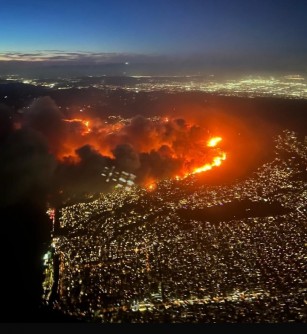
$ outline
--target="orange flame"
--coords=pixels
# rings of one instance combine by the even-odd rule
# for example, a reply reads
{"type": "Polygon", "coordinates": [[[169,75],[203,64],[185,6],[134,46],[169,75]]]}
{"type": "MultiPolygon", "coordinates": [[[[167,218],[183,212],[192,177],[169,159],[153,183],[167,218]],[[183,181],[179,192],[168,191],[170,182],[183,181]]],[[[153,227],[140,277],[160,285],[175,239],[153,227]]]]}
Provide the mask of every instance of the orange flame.
{"type": "Polygon", "coordinates": [[[216,166],[220,166],[222,163],[222,161],[226,160],[226,153],[223,153],[219,156],[214,157],[212,162],[200,167],[196,168],[192,171],[193,172],[186,175],[194,174],[204,172],[210,170],[214,167],[216,166]]]}
{"type": "Polygon", "coordinates": [[[210,147],[214,147],[223,139],[220,137],[214,137],[210,139],[209,139],[207,143],[207,146],[210,147]]]}
{"type": "Polygon", "coordinates": [[[76,119],[64,119],[65,122],[72,123],[78,123],[82,124],[83,128],[82,132],[81,130],[81,135],[84,136],[91,132],[90,123],[88,120],[79,119],[75,118],[76,119]]]}
{"type": "MultiPolygon", "coordinates": [[[[184,175],[184,179],[185,178],[191,175],[200,173],[205,172],[212,169],[214,167],[220,166],[222,163],[222,161],[226,160],[226,154],[225,152],[221,152],[220,154],[214,157],[211,163],[206,163],[205,165],[198,167],[194,168],[192,172],[189,172],[184,175]]],[[[223,139],[220,137],[213,137],[208,140],[207,145],[209,147],[214,147],[223,139]]]]}
{"type": "Polygon", "coordinates": [[[157,184],[154,182],[152,183],[151,183],[147,185],[147,189],[148,191],[152,191],[156,189],[157,188],[157,184]]]}

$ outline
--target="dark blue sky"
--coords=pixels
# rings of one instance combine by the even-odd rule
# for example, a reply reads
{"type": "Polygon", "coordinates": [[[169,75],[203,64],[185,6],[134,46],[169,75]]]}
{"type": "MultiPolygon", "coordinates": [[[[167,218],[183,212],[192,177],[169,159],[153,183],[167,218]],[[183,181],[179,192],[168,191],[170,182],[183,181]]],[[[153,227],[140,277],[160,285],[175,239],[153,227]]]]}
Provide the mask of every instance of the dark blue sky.
{"type": "Polygon", "coordinates": [[[2,2],[0,12],[0,52],[2,59],[7,52],[32,53],[38,50],[58,50],[66,52],[105,52],[143,54],[189,56],[214,56],[227,58],[247,56],[258,57],[281,56],[292,61],[302,61],[307,54],[307,0],[301,0],[149,0],[83,0],[54,0],[50,1],[34,0],[11,0],[2,2]]]}

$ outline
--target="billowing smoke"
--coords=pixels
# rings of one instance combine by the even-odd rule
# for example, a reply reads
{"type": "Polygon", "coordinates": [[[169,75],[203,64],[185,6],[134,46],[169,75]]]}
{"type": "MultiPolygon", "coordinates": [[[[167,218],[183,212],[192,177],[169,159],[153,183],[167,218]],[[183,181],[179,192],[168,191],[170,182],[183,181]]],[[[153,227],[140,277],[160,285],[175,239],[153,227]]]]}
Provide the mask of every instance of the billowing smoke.
{"type": "Polygon", "coordinates": [[[20,129],[15,129],[13,121],[13,112],[5,107],[0,107],[0,113],[1,117],[0,124],[0,182],[1,186],[0,201],[0,206],[5,206],[13,204],[25,198],[30,197],[34,200],[45,194],[48,189],[55,170],[56,164],[54,156],[49,153],[49,144],[45,137],[38,131],[30,127],[26,126],[20,129]]]}
{"type": "Polygon", "coordinates": [[[24,114],[23,123],[25,128],[30,128],[38,132],[44,136],[48,142],[49,148],[53,153],[58,153],[60,147],[61,147],[63,140],[65,140],[65,127],[63,122],[64,116],[54,101],[50,97],[46,96],[39,98],[35,99],[28,109],[25,110],[24,114]]]}
{"type": "Polygon", "coordinates": [[[77,149],[76,152],[78,159],[78,164],[68,159],[64,161],[58,162],[58,166],[54,174],[53,190],[54,200],[61,200],[61,195],[65,197],[70,196],[78,196],[85,193],[92,192],[104,192],[109,190],[108,186],[104,181],[101,175],[101,173],[104,167],[111,167],[114,163],[111,159],[102,155],[88,144],[77,149]]]}
{"type": "Polygon", "coordinates": [[[136,172],[140,167],[141,166],[138,152],[135,151],[132,145],[128,144],[120,144],[116,146],[116,147],[112,152],[114,156],[116,164],[116,165],[119,169],[127,171],[133,173],[131,172],[136,172]]]}
{"type": "Polygon", "coordinates": [[[170,118],[159,116],[145,117],[138,114],[130,119],[93,118],[88,115],[74,117],[65,115],[50,97],[45,96],[34,100],[31,105],[20,111],[19,128],[14,127],[8,110],[2,113],[3,122],[4,126],[0,127],[0,136],[3,142],[7,141],[1,152],[2,159],[9,162],[2,164],[2,168],[7,168],[1,174],[8,179],[14,178],[15,182],[11,187],[6,180],[5,187],[8,200],[13,200],[14,194],[25,194],[29,189],[40,185],[52,193],[54,198],[61,195],[68,196],[77,196],[81,193],[100,192],[109,191],[111,186],[102,175],[105,168],[111,168],[135,175],[135,182],[141,185],[146,185],[150,182],[172,177],[185,175],[194,169],[207,163],[219,153],[219,148],[208,148],[206,143],[210,136],[209,131],[203,127],[187,121],[184,117],[170,118]]]}

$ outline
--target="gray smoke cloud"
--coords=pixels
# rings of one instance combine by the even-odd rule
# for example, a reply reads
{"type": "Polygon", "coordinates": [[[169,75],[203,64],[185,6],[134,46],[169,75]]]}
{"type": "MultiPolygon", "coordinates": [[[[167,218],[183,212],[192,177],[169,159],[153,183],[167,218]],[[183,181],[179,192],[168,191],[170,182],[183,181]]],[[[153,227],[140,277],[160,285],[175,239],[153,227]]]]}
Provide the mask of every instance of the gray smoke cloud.
{"type": "Polygon", "coordinates": [[[122,170],[129,172],[135,172],[141,166],[140,161],[139,155],[130,144],[121,144],[116,146],[116,148],[112,151],[115,158],[115,162],[117,167],[122,170]]]}
{"type": "Polygon", "coordinates": [[[65,138],[65,125],[63,121],[64,116],[54,101],[49,96],[46,96],[35,99],[32,103],[28,108],[24,109],[24,115],[23,122],[24,127],[29,128],[35,130],[45,137],[48,143],[50,149],[53,153],[57,153],[59,148],[61,147],[61,143],[65,138]]]}
{"type": "Polygon", "coordinates": [[[27,197],[33,197],[33,201],[37,197],[44,196],[48,190],[55,169],[56,163],[54,157],[49,152],[48,145],[44,138],[36,131],[29,129],[22,129],[13,131],[0,143],[0,182],[1,186],[0,201],[0,206],[5,206],[10,205],[27,197]]]}

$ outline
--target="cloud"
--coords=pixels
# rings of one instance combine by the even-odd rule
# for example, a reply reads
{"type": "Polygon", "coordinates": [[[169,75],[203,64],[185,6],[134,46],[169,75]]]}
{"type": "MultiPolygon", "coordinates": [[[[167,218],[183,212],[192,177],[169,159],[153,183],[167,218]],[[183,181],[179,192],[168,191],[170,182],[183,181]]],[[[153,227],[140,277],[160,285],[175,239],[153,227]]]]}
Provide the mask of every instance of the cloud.
{"type": "Polygon", "coordinates": [[[84,52],[82,51],[70,52],[58,50],[41,50],[43,51],[27,52],[0,52],[0,62],[6,62],[13,61],[34,63],[37,62],[60,63],[94,63],[98,64],[111,63],[117,63],[138,62],[148,62],[165,60],[167,57],[162,55],[154,54],[145,54],[127,53],[105,52],[84,52]]]}

